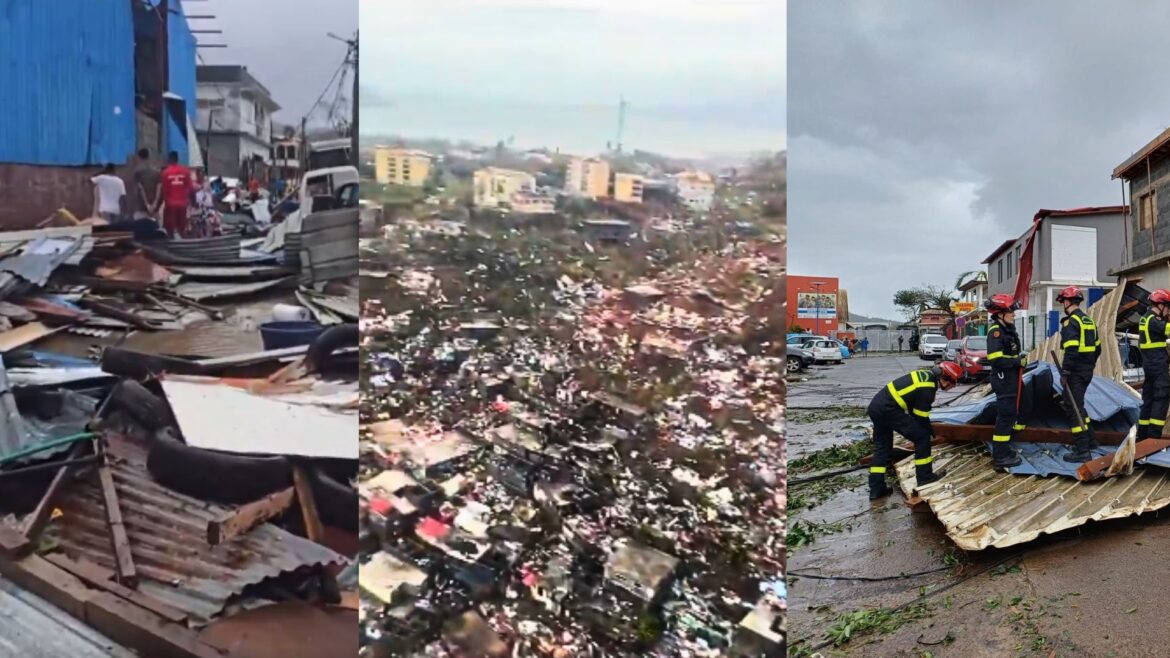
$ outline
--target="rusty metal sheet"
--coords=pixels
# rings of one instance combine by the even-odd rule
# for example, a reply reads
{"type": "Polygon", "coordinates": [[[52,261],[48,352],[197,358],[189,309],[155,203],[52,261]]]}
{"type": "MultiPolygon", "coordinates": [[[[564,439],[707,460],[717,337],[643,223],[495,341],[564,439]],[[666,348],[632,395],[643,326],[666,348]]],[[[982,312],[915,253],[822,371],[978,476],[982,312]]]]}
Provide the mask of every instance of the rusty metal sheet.
{"type": "Polygon", "coordinates": [[[91,225],[64,227],[49,227],[29,230],[0,232],[0,253],[5,252],[14,247],[44,239],[68,239],[72,238],[80,241],[79,247],[67,256],[63,263],[70,265],[79,265],[82,259],[91,252],[95,243],[91,225]]]}
{"type": "MultiPolygon", "coordinates": [[[[1159,510],[1170,505],[1170,472],[1161,468],[1137,468],[1131,476],[1121,476],[1090,482],[1082,482],[1060,477],[1018,476],[994,471],[990,456],[981,445],[950,446],[935,447],[935,467],[947,470],[946,476],[938,482],[921,488],[917,492],[944,526],[949,537],[963,550],[980,550],[991,547],[1002,548],[1028,542],[1044,534],[1052,534],[1091,522],[1128,517],[1159,510]]],[[[903,491],[909,497],[915,488],[913,459],[908,457],[897,464],[896,469],[903,491]]]]}
{"type": "MultiPolygon", "coordinates": [[[[212,548],[206,541],[207,522],[226,514],[228,508],[181,495],[154,482],[146,470],[141,449],[119,441],[111,445],[111,451],[125,459],[111,468],[139,578],[139,589],[190,615],[192,625],[201,626],[219,614],[229,599],[249,585],[307,566],[346,563],[346,558],[329,549],[267,523],[242,536],[212,548]]],[[[59,535],[61,549],[72,559],[86,559],[113,570],[115,559],[106,526],[101,514],[101,492],[96,474],[90,473],[63,491],[58,506],[64,514],[52,522],[59,535]]]]}

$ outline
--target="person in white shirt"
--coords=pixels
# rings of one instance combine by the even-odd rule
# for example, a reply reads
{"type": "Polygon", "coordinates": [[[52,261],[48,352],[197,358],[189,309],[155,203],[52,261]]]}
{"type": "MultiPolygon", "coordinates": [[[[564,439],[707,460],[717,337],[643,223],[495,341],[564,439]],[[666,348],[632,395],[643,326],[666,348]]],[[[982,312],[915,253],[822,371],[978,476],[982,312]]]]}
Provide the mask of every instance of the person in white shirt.
{"type": "Polygon", "coordinates": [[[124,182],[115,173],[114,165],[106,164],[100,174],[90,179],[94,186],[94,216],[100,217],[110,223],[116,222],[123,214],[122,202],[126,192],[124,182]]]}

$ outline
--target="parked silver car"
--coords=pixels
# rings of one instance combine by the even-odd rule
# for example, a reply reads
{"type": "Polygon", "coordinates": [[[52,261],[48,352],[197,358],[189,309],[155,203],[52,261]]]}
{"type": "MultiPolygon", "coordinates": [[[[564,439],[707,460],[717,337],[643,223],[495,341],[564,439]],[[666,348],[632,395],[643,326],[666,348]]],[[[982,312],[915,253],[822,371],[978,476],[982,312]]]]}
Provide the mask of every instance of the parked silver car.
{"type": "Polygon", "coordinates": [[[962,345],[963,341],[961,340],[950,340],[946,344],[942,358],[943,361],[947,361],[956,362],[958,357],[958,352],[962,345]]]}

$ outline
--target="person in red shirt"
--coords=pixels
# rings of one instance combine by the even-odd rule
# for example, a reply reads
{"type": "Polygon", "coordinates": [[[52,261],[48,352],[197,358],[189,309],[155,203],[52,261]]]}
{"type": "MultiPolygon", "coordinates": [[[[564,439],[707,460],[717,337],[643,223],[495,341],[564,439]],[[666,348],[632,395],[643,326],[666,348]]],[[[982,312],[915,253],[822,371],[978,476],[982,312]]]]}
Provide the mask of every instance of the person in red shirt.
{"type": "Polygon", "coordinates": [[[163,228],[171,238],[185,237],[187,233],[188,211],[189,200],[194,187],[189,169],[179,163],[178,153],[172,150],[168,155],[168,166],[163,169],[161,176],[161,184],[164,201],[163,222],[163,228]]]}

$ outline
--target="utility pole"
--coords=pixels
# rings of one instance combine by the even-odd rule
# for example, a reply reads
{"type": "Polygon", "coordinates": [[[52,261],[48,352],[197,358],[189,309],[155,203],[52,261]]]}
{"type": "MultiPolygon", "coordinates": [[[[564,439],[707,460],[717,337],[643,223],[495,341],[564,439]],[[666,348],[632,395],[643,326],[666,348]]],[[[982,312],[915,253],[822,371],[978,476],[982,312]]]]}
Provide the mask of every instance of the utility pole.
{"type": "Polygon", "coordinates": [[[624,95],[619,95],[619,109],[618,126],[616,138],[616,152],[620,154],[622,151],[622,140],[624,129],[624,122],[625,114],[628,104],[624,99],[624,95]]]}
{"type": "Polygon", "coordinates": [[[351,111],[352,115],[351,122],[351,161],[355,168],[360,167],[359,144],[359,64],[358,32],[355,31],[351,46],[353,69],[353,77],[352,104],[351,111]]]}

